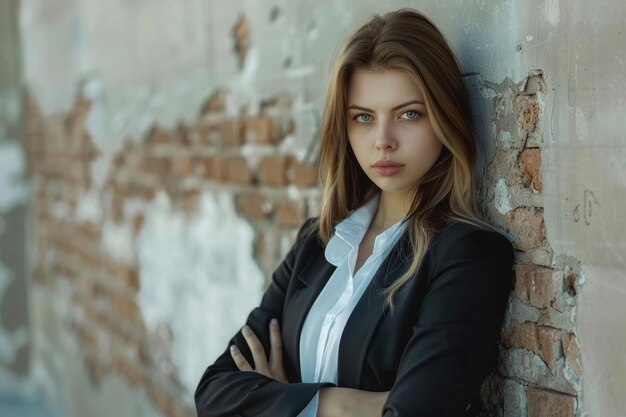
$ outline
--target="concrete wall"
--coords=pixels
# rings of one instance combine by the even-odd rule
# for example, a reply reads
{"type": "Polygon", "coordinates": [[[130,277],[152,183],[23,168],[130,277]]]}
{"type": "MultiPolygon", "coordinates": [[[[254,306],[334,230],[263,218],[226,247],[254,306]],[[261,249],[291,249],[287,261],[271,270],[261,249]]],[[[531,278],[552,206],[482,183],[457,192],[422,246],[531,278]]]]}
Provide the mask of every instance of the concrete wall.
{"type": "Polygon", "coordinates": [[[19,6],[17,1],[5,1],[0,4],[0,388],[5,380],[1,375],[10,374],[13,383],[26,389],[29,370],[29,343],[27,299],[28,278],[26,244],[26,233],[27,201],[29,192],[26,179],[26,156],[23,145],[23,123],[21,110],[23,90],[23,77],[20,61],[20,46],[18,20],[19,6]]]}
{"type": "MultiPolygon", "coordinates": [[[[9,16],[19,17],[19,37],[8,38],[10,63],[23,56],[21,67],[4,90],[19,91],[11,103],[25,101],[23,133],[12,135],[26,146],[32,187],[32,233],[12,229],[9,239],[32,238],[31,343],[30,379],[43,398],[63,415],[191,415],[193,385],[257,302],[271,272],[289,246],[296,226],[307,216],[316,215],[319,196],[312,159],[328,70],[340,41],[373,13],[393,8],[374,1],[225,2],[214,0],[154,1],[22,0],[9,16]],[[19,97],[21,83],[28,87],[28,97],[19,97]]],[[[618,416],[626,410],[626,333],[623,308],[625,227],[618,219],[618,207],[624,207],[626,172],[620,115],[624,104],[624,7],[618,2],[595,4],[547,0],[533,3],[485,1],[403,2],[424,12],[439,26],[459,57],[472,100],[475,124],[480,141],[483,207],[490,220],[507,232],[516,245],[515,283],[503,332],[500,367],[482,387],[488,416],[618,416]]],[[[19,176],[23,169],[17,164],[0,166],[0,177],[19,176]]],[[[3,20],[1,31],[15,35],[14,20],[3,20]]],[[[7,364],[7,385],[20,378],[7,364]]]]}

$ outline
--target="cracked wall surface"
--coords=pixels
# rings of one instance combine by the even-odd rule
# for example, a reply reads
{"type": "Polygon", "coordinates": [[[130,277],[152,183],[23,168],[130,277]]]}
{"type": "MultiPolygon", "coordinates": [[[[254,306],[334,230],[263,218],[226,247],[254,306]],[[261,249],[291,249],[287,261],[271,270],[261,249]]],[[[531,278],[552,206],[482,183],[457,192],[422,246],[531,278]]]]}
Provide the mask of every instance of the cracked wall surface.
{"type": "MultiPolygon", "coordinates": [[[[28,378],[36,392],[64,416],[82,416],[106,403],[114,415],[191,416],[193,383],[219,353],[256,303],[304,218],[317,214],[320,192],[313,163],[328,71],[340,41],[374,12],[384,12],[392,7],[372,1],[276,1],[272,2],[200,0],[165,1],[21,0],[18,14],[20,41],[5,41],[23,56],[19,79],[3,89],[0,152],[0,184],[6,195],[18,195],[22,219],[0,213],[0,244],[26,237],[31,243],[30,275],[0,258],[0,312],[0,352],[14,352],[27,340],[6,323],[7,294],[11,282],[21,282],[22,294],[30,293],[29,310],[10,316],[15,323],[30,315],[30,370],[21,373],[2,361],[3,386],[28,378]],[[28,221],[28,232],[13,227],[28,221]],[[30,215],[22,208],[29,194],[30,215]],[[121,402],[109,400],[126,392],[121,402]]],[[[424,12],[439,26],[461,61],[480,151],[477,169],[483,214],[511,238],[515,248],[514,285],[502,330],[499,365],[483,385],[484,416],[619,416],[626,408],[624,282],[625,227],[620,218],[626,184],[623,131],[624,7],[616,1],[594,6],[578,1],[545,0],[532,5],[520,2],[404,2],[424,12]]]]}

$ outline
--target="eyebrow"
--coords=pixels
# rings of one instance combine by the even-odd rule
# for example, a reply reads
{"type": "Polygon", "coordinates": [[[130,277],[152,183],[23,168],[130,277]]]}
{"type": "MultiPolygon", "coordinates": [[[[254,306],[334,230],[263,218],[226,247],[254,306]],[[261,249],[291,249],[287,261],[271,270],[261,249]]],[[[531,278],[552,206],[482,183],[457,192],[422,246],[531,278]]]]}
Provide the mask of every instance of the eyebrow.
{"type": "MultiPolygon", "coordinates": [[[[391,110],[394,111],[404,107],[411,104],[420,104],[424,105],[424,102],[419,100],[412,100],[407,102],[406,102],[392,108],[391,110]]],[[[375,112],[372,110],[361,106],[355,105],[351,105],[347,108],[350,109],[356,109],[371,112],[375,112]]]]}

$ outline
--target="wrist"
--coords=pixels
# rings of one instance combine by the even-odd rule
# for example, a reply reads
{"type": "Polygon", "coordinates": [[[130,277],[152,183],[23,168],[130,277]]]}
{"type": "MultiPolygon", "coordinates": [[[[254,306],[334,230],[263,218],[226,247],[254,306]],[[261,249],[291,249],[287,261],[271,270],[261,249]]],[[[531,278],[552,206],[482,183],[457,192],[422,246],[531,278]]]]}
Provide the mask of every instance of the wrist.
{"type": "Polygon", "coordinates": [[[316,417],[351,417],[347,413],[349,409],[346,399],[348,394],[345,388],[335,387],[324,387],[319,390],[319,396],[318,409],[316,417]]]}

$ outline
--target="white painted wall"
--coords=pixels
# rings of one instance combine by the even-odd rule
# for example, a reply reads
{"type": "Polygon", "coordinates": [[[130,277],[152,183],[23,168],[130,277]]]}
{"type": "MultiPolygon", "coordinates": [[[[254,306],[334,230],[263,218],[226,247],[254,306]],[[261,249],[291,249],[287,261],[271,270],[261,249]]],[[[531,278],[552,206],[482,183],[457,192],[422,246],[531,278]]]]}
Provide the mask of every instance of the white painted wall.
{"type": "Polygon", "coordinates": [[[150,330],[155,331],[159,325],[168,325],[173,333],[171,356],[181,379],[190,392],[194,391],[203,372],[227,347],[228,340],[243,326],[250,311],[258,305],[264,285],[264,277],[252,256],[254,234],[250,224],[236,215],[231,195],[224,193],[206,193],[201,196],[199,212],[192,218],[172,209],[171,204],[166,194],[161,193],[147,209],[145,223],[136,242],[142,281],[138,299],[145,320],[150,330]]]}

